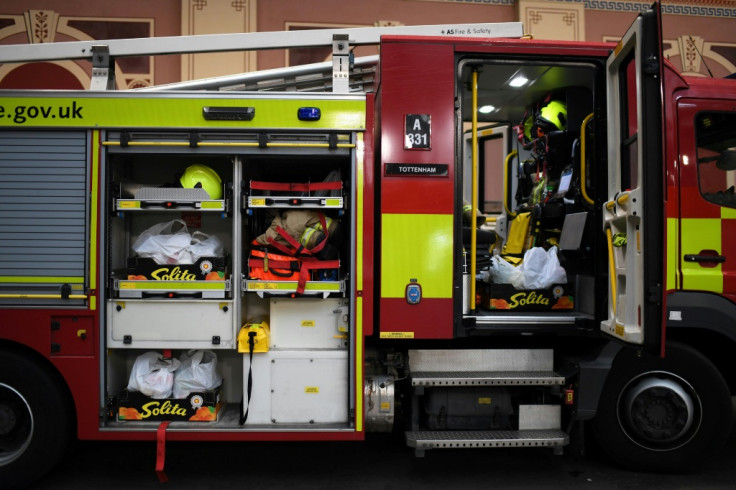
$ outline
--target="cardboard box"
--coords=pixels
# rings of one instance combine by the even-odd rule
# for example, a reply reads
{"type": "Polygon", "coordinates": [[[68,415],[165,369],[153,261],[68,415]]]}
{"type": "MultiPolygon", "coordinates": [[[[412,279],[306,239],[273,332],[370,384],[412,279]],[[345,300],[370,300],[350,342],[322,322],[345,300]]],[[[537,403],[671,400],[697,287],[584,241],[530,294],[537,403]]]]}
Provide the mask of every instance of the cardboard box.
{"type": "Polygon", "coordinates": [[[569,310],[574,309],[574,292],[571,286],[563,284],[558,284],[544,289],[520,290],[509,284],[497,284],[491,283],[481,289],[481,307],[488,309],[511,311],[546,311],[569,310]]]}
{"type": "Polygon", "coordinates": [[[185,398],[154,399],[139,392],[133,392],[125,389],[120,392],[118,398],[118,420],[133,421],[200,421],[205,422],[216,421],[223,404],[221,400],[222,387],[220,386],[216,390],[199,393],[191,393],[185,398]]]}
{"type": "Polygon", "coordinates": [[[147,280],[180,281],[224,280],[227,272],[225,257],[203,257],[193,264],[168,264],[164,265],[158,264],[151,258],[132,257],[127,260],[127,280],[147,280]]]}

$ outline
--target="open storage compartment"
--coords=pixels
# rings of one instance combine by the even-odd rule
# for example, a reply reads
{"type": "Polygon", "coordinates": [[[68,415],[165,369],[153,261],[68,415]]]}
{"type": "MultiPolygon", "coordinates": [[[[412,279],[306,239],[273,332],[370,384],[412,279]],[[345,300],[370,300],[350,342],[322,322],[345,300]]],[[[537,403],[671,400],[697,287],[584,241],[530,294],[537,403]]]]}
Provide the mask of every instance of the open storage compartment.
{"type": "Polygon", "coordinates": [[[354,134],[267,134],[260,138],[244,133],[203,133],[196,136],[208,146],[189,147],[185,134],[133,132],[108,134],[105,171],[107,185],[105,238],[108,269],[105,331],[106,361],[107,426],[116,429],[155,430],[160,419],[175,422],[169,430],[194,430],[209,427],[228,430],[352,430],[351,331],[350,282],[355,231],[352,212],[355,153],[354,134]],[[126,389],[138,359],[150,354],[165,362],[172,362],[193,351],[214,352],[223,385],[192,394],[199,407],[190,411],[191,397],[156,398],[126,389]],[[184,229],[192,236],[217,236],[222,247],[222,255],[193,257],[190,263],[167,260],[163,263],[134,251],[134,244],[153,227],[173,222],[164,232],[171,235],[184,229]],[[214,196],[202,188],[182,186],[181,176],[191,165],[209,167],[221,180],[221,192],[214,196]],[[279,246],[269,241],[256,242],[280,218],[287,218],[289,231],[295,216],[302,231],[279,246]],[[271,325],[272,336],[261,345],[267,352],[254,352],[251,365],[247,341],[240,338],[246,325],[271,325]],[[291,279],[276,274],[282,265],[276,256],[288,257],[291,279]],[[250,418],[242,424],[243,408],[250,402],[250,418]],[[247,400],[249,373],[252,381],[252,400],[247,400]],[[157,407],[156,415],[145,407],[157,407]],[[267,145],[251,144],[265,139],[267,145]]]}
{"type": "Polygon", "coordinates": [[[234,344],[234,320],[232,259],[234,251],[235,222],[232,215],[232,183],[234,175],[234,161],[231,155],[205,154],[186,148],[147,144],[177,136],[143,132],[139,133],[110,133],[106,168],[109,196],[108,203],[107,252],[108,270],[108,346],[123,348],[143,347],[150,348],[232,348],[234,344]]]}
{"type": "Polygon", "coordinates": [[[345,296],[348,288],[350,247],[349,242],[351,226],[348,209],[352,175],[350,153],[345,151],[332,150],[328,152],[302,153],[296,158],[289,155],[264,158],[260,156],[244,159],[243,209],[246,219],[245,234],[247,238],[242,290],[262,296],[281,295],[345,296]]]}

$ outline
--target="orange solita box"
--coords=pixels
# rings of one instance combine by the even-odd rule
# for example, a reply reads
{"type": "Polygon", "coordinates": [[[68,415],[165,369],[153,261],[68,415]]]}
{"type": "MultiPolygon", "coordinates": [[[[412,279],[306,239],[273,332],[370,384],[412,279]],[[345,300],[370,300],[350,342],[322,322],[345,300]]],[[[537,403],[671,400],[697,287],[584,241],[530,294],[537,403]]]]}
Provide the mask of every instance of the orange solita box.
{"type": "Polygon", "coordinates": [[[158,264],[151,258],[132,257],[127,259],[127,280],[197,281],[206,280],[223,280],[227,274],[226,257],[202,257],[193,264],[158,264]]]}
{"type": "Polygon", "coordinates": [[[222,386],[210,391],[190,393],[186,398],[178,398],[154,399],[139,392],[135,392],[124,389],[118,394],[118,402],[117,419],[123,421],[216,421],[223,404],[221,400],[222,386]]]}
{"type": "Polygon", "coordinates": [[[543,311],[566,310],[574,309],[575,305],[572,286],[562,284],[557,284],[545,289],[516,289],[512,284],[500,284],[490,283],[480,290],[480,306],[487,309],[514,311],[543,311]]]}

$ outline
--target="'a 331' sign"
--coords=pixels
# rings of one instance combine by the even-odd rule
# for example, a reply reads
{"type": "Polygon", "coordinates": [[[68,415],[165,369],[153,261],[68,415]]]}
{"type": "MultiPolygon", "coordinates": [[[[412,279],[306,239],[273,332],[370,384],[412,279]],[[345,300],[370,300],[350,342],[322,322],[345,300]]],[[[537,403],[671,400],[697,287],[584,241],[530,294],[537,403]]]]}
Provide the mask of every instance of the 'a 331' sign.
{"type": "Polygon", "coordinates": [[[424,150],[429,150],[431,147],[431,118],[429,114],[406,114],[405,120],[404,148],[413,150],[417,149],[424,150]]]}

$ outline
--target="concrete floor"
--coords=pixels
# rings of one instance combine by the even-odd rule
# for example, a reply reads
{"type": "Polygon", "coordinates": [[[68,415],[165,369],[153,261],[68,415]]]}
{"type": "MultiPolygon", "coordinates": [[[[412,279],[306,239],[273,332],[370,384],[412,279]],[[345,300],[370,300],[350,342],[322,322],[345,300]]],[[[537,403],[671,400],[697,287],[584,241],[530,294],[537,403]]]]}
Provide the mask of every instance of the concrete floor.
{"type": "Polygon", "coordinates": [[[33,488],[48,489],[190,489],[381,489],[531,488],[648,489],[736,489],[736,433],[734,429],[724,452],[706,463],[699,471],[681,475],[667,475],[630,472],[614,467],[590,444],[585,456],[570,455],[554,456],[550,449],[431,450],[422,458],[416,458],[412,450],[391,437],[371,436],[367,441],[356,443],[168,443],[165,471],[169,481],[162,486],[154,472],[156,447],[154,442],[80,442],[60,467],[33,488]]]}

